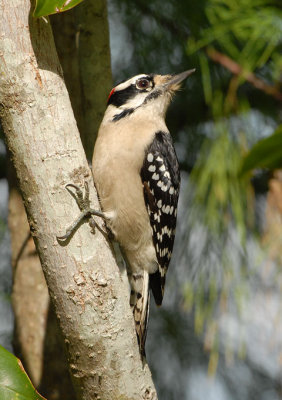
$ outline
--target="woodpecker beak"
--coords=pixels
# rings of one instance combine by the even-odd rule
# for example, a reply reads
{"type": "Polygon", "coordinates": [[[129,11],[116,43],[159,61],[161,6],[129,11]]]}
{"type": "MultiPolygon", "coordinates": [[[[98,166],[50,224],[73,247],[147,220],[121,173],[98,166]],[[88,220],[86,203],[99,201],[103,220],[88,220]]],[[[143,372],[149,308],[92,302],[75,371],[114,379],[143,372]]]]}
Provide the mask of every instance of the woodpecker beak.
{"type": "Polygon", "coordinates": [[[191,69],[176,75],[169,75],[164,78],[166,78],[166,82],[163,85],[166,89],[175,91],[175,90],[179,89],[180,85],[181,82],[196,71],[196,69],[191,69]]]}

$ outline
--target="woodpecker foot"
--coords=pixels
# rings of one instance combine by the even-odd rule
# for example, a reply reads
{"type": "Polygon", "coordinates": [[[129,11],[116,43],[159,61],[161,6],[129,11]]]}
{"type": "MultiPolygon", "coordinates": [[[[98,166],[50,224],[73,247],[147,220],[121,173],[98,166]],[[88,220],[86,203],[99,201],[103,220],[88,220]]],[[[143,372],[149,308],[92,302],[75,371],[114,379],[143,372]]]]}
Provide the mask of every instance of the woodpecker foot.
{"type": "Polygon", "coordinates": [[[89,219],[89,224],[93,233],[95,233],[95,228],[97,227],[97,223],[95,221],[92,217],[94,215],[106,219],[105,215],[100,211],[95,210],[90,207],[89,191],[89,187],[87,182],[85,182],[85,192],[84,196],[81,189],[77,185],[73,184],[68,184],[65,186],[69,193],[75,200],[81,212],[79,216],[73,223],[70,227],[67,228],[65,235],[57,236],[57,240],[64,241],[68,240],[77,229],[80,225],[83,219],[89,219]],[[69,188],[74,188],[76,192],[74,192],[69,188]]]}

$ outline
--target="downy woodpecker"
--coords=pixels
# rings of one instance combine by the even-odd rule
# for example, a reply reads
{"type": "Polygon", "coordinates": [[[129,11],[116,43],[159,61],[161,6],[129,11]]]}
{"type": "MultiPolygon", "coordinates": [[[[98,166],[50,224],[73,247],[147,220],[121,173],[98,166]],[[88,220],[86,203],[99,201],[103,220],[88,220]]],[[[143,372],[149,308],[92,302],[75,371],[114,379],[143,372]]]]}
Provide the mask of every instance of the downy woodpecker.
{"type": "Polygon", "coordinates": [[[195,71],[190,70],[176,75],[167,75],[141,74],[119,84],[110,92],[107,109],[100,127],[94,150],[92,165],[95,183],[106,224],[119,244],[126,261],[131,289],[130,303],[132,307],[141,354],[145,354],[145,344],[149,307],[149,292],[151,288],[157,306],[161,305],[164,293],[165,279],[172,253],[175,234],[180,178],[178,161],[169,131],[165,123],[165,115],[173,94],[180,87],[180,83],[195,71]]]}

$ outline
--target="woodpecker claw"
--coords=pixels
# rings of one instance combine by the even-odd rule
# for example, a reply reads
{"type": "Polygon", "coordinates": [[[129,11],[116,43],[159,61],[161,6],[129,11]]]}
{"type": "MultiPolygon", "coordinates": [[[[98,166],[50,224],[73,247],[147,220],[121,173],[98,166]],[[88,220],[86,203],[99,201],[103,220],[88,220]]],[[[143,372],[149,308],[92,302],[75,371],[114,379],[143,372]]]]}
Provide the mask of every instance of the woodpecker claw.
{"type": "Polygon", "coordinates": [[[90,208],[89,191],[89,187],[87,182],[86,181],[84,185],[85,187],[85,192],[84,196],[83,193],[80,187],[76,185],[71,183],[66,185],[65,187],[72,197],[75,199],[80,211],[83,211],[89,208],[90,208]],[[76,193],[69,189],[70,187],[74,188],[76,191],[76,193]]]}
{"type": "Polygon", "coordinates": [[[94,215],[106,219],[105,215],[101,212],[90,208],[89,189],[88,183],[85,181],[85,191],[84,196],[82,189],[76,185],[71,183],[66,185],[65,187],[70,194],[75,200],[81,212],[79,216],[72,224],[72,225],[67,228],[65,234],[61,236],[56,236],[58,241],[65,241],[69,239],[74,233],[78,228],[84,219],[88,218],[92,233],[95,233],[95,229],[98,225],[92,217],[94,215]],[[75,193],[69,188],[74,188],[76,192],[75,193]]]}

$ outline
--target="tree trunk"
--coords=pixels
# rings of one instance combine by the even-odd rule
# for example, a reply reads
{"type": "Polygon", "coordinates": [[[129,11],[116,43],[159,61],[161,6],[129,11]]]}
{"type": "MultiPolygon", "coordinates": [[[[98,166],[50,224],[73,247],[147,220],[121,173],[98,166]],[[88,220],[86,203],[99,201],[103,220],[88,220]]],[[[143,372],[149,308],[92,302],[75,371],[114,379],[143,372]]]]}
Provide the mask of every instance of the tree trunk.
{"type": "Polygon", "coordinates": [[[48,290],[34,242],[31,236],[21,195],[18,190],[16,179],[12,165],[9,163],[8,173],[9,191],[9,213],[8,220],[11,239],[11,244],[13,279],[12,301],[15,318],[15,327],[13,345],[15,353],[21,360],[35,387],[39,389],[40,393],[50,400],[70,400],[75,398],[74,392],[67,366],[67,361],[63,353],[63,342],[53,310],[50,304],[48,290]],[[53,355],[62,353],[62,357],[58,358],[53,355]]]}
{"type": "Polygon", "coordinates": [[[65,80],[85,151],[88,160],[92,159],[93,150],[94,144],[100,123],[103,117],[107,97],[111,89],[112,83],[109,41],[109,32],[107,16],[107,4],[106,0],[89,0],[82,3],[79,7],[75,7],[66,13],[59,14],[51,16],[51,21],[54,33],[54,37],[58,54],[63,70],[65,80]]]}
{"type": "MultiPolygon", "coordinates": [[[[44,396],[50,400],[74,398],[73,388],[69,378],[65,357],[56,358],[55,354],[62,352],[62,342],[52,307],[49,308],[49,294],[38,256],[32,238],[26,241],[29,229],[22,200],[17,188],[15,177],[10,173],[8,178],[10,187],[9,208],[9,224],[12,248],[13,284],[13,306],[15,318],[14,351],[23,363],[34,384],[44,396]]],[[[55,38],[56,46],[63,69],[64,77],[80,132],[81,136],[84,140],[84,147],[89,159],[92,153],[97,130],[111,85],[110,54],[106,0],[96,2],[89,1],[64,13],[53,15],[51,20],[55,38]],[[95,63],[96,58],[100,61],[95,63]]]]}
{"type": "Polygon", "coordinates": [[[59,245],[55,235],[62,234],[78,214],[77,206],[64,187],[69,181],[82,186],[85,181],[89,182],[92,206],[99,208],[89,168],[83,150],[55,50],[50,25],[43,20],[34,20],[29,15],[30,6],[28,0],[2,0],[0,7],[1,40],[0,45],[0,92],[1,116],[7,144],[11,153],[22,193],[30,227],[41,262],[51,298],[62,332],[67,351],[71,375],[79,399],[157,399],[147,364],[142,365],[139,353],[131,311],[129,305],[128,284],[125,271],[121,274],[105,238],[98,230],[95,235],[91,234],[88,224],[84,224],[65,246],[59,245]]]}

